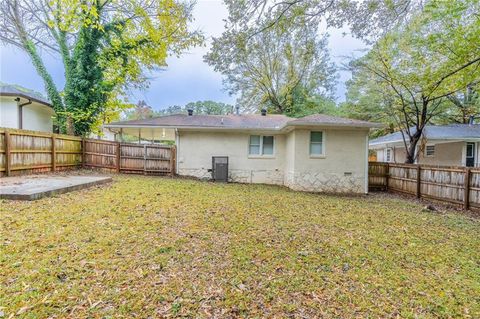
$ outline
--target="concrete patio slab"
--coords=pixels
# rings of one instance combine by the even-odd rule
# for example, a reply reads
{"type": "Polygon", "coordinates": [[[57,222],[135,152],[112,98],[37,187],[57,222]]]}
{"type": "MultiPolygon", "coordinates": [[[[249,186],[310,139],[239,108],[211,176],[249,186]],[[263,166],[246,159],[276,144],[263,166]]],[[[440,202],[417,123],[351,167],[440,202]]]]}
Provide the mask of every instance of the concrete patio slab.
{"type": "Polygon", "coordinates": [[[1,178],[0,181],[0,199],[23,200],[34,200],[46,197],[82,189],[101,184],[112,182],[112,177],[96,176],[75,176],[71,175],[63,176],[37,176],[21,176],[1,178]]]}

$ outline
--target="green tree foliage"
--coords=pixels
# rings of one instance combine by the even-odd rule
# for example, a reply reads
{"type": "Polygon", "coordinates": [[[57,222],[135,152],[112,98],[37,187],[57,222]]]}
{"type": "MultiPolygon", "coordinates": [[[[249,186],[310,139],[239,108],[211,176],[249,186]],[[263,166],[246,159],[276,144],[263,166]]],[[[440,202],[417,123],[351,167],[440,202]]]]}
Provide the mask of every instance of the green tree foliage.
{"type": "Polygon", "coordinates": [[[28,0],[1,0],[0,8],[3,18],[1,22],[0,38],[4,44],[14,45],[26,51],[38,73],[44,81],[47,93],[58,115],[57,121],[64,131],[68,129],[70,133],[84,135],[95,129],[102,121],[116,118],[121,111],[130,105],[123,100],[124,92],[130,88],[144,88],[149,84],[144,72],[166,66],[166,59],[169,54],[181,54],[185,49],[202,43],[204,37],[198,32],[188,30],[188,23],[191,19],[192,4],[171,0],[28,0]],[[46,50],[61,57],[65,71],[65,87],[63,92],[58,89],[39,54],[39,50],[46,50]]]}
{"type": "MultiPolygon", "coordinates": [[[[455,2],[430,1],[421,12],[411,17],[407,24],[387,34],[374,44],[368,54],[353,63],[355,75],[349,87],[349,111],[356,110],[358,114],[369,113],[380,118],[384,115],[387,123],[403,133],[408,163],[414,163],[418,145],[422,138],[424,127],[429,123],[433,123],[444,115],[452,112],[455,96],[475,84],[480,78],[480,5],[478,0],[453,1],[455,2]],[[372,111],[368,104],[369,99],[378,107],[372,111]]],[[[472,105],[473,97],[467,99],[467,109],[472,105]]],[[[467,112],[478,113],[474,106],[467,112]]]]}
{"type": "Polygon", "coordinates": [[[194,114],[219,115],[232,114],[235,110],[234,106],[225,103],[208,100],[204,101],[191,102],[183,106],[175,105],[156,111],[144,101],[142,100],[135,105],[135,107],[125,112],[125,119],[129,120],[146,119],[164,115],[179,114],[186,114],[189,109],[193,110],[194,114]]]}
{"type": "Polygon", "coordinates": [[[318,25],[309,23],[305,18],[302,23],[295,26],[279,24],[262,32],[255,32],[255,25],[242,27],[240,22],[236,18],[243,6],[241,2],[228,2],[230,13],[225,32],[218,38],[214,38],[211,50],[205,57],[205,61],[211,65],[225,77],[224,83],[230,94],[239,93],[238,104],[248,111],[253,112],[265,107],[272,113],[282,113],[293,115],[300,112],[297,106],[307,100],[312,101],[315,97],[329,96],[335,79],[334,67],[330,61],[327,46],[327,36],[318,36],[318,25]]]}

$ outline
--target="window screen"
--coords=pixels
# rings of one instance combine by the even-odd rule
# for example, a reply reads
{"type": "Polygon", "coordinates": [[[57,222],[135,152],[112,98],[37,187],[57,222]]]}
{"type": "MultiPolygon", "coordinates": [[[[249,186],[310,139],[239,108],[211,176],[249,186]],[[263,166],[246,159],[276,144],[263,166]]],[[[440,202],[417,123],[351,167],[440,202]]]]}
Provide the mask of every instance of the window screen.
{"type": "Polygon", "coordinates": [[[251,135],[253,136],[250,136],[249,150],[249,154],[252,155],[260,155],[260,149],[261,145],[260,140],[261,142],[260,136],[256,135],[251,135]]]}
{"type": "Polygon", "coordinates": [[[313,155],[322,155],[323,153],[323,132],[311,132],[310,135],[310,154],[313,155]]]}
{"type": "Polygon", "coordinates": [[[252,135],[251,137],[250,135],[249,148],[249,155],[273,155],[274,153],[274,136],[268,136],[252,135]]]}
{"type": "Polygon", "coordinates": [[[263,136],[263,144],[262,155],[273,155],[274,141],[274,137],[272,136],[263,136]]]}

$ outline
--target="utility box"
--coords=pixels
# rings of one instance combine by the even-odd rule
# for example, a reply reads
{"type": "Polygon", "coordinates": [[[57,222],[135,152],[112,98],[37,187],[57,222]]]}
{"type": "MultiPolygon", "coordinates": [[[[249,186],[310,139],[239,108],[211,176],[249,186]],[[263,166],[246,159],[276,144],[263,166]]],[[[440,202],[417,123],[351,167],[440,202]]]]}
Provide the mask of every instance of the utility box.
{"type": "Polygon", "coordinates": [[[212,157],[212,177],[214,181],[223,182],[228,182],[228,157],[224,156],[214,156],[216,157],[212,157]]]}

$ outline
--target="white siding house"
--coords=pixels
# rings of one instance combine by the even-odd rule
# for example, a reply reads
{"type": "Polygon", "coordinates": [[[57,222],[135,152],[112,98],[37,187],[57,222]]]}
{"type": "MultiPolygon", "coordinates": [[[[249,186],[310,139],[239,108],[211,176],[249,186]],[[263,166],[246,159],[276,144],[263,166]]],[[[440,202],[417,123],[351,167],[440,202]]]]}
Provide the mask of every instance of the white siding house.
{"type": "Polygon", "coordinates": [[[234,182],[284,185],[296,190],[319,192],[368,193],[368,135],[370,128],[379,126],[372,123],[317,114],[297,119],[290,118],[282,115],[188,115],[178,114],[149,119],[118,122],[107,124],[105,128],[120,135],[124,134],[140,136],[158,140],[161,133],[164,137],[173,136],[177,149],[177,174],[205,179],[212,179],[212,156],[228,156],[228,179],[234,182]]]}
{"type": "Polygon", "coordinates": [[[0,85],[0,127],[38,131],[47,132],[53,132],[53,117],[55,113],[50,103],[46,100],[37,94],[27,90],[23,90],[17,86],[5,85],[0,85]]]}

